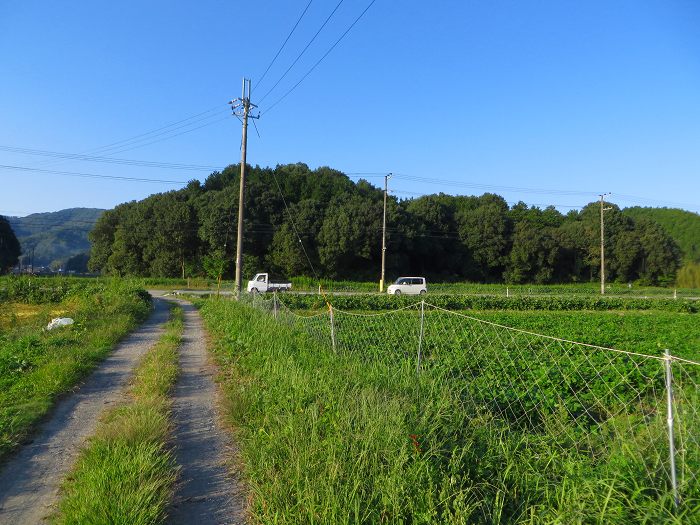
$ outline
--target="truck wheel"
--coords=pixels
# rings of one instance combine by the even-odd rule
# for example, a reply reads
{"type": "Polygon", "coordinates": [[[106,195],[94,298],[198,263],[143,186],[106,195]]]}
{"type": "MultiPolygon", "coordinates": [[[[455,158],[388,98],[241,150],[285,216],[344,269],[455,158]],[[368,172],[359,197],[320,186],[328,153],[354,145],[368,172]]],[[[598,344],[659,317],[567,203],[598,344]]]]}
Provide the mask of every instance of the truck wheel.
{"type": "Polygon", "coordinates": [[[394,295],[401,295],[401,291],[400,290],[396,290],[394,293],[394,295]]]}
{"type": "Polygon", "coordinates": [[[426,290],[421,290],[420,293],[420,295],[424,295],[426,294],[426,290]]]}
{"type": "Polygon", "coordinates": [[[252,288],[250,293],[253,295],[257,295],[259,292],[259,291],[256,287],[252,288]]]}

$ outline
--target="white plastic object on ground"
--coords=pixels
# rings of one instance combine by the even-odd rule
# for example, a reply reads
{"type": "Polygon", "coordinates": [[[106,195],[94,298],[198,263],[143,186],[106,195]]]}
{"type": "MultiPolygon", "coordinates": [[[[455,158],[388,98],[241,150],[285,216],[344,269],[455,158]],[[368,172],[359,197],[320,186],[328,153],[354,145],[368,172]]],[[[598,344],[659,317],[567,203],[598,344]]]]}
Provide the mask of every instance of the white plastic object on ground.
{"type": "Polygon", "coordinates": [[[72,318],[62,317],[52,319],[45,329],[46,331],[51,330],[58,327],[71,325],[74,324],[74,320],[72,318]]]}

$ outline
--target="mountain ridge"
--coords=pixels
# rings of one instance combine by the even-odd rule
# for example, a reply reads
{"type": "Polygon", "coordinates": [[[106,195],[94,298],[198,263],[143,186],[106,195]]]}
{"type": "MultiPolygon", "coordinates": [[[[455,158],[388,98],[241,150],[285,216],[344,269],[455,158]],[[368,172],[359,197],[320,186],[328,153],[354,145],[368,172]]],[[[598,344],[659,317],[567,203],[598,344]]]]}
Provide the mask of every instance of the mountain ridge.
{"type": "Polygon", "coordinates": [[[62,266],[70,257],[83,253],[89,252],[90,248],[88,233],[105,210],[97,208],[76,207],[52,212],[34,213],[23,217],[7,216],[9,221],[22,248],[22,261],[24,265],[30,264],[30,257],[34,259],[33,263],[34,267],[47,266],[62,266]]]}

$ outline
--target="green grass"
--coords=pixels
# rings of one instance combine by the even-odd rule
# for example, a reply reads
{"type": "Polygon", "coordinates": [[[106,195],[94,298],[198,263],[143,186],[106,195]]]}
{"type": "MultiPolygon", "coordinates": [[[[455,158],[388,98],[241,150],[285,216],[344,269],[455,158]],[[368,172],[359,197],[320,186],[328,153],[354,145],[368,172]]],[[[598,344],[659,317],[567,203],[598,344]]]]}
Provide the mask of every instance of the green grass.
{"type": "Polygon", "coordinates": [[[3,313],[0,320],[0,457],[4,456],[26,438],[36,423],[50,410],[58,396],[68,391],[94,368],[112,349],[117,342],[146,318],[150,310],[150,301],[141,290],[130,285],[117,282],[93,282],[87,287],[66,288],[59,280],[42,280],[42,295],[20,293],[7,297],[6,302],[0,302],[3,313]],[[32,316],[17,316],[20,309],[16,303],[9,304],[9,300],[33,303],[45,297],[58,297],[61,302],[38,304],[32,316]],[[41,329],[59,312],[76,320],[74,325],[46,332],[41,329]],[[59,292],[51,289],[55,285],[59,292]]]}
{"type": "MultiPolygon", "coordinates": [[[[533,343],[523,347],[524,339],[490,338],[498,348],[479,343],[480,329],[469,340],[462,331],[426,319],[423,372],[416,374],[417,312],[382,323],[372,318],[336,317],[337,354],[331,350],[327,317],[308,321],[308,332],[282,323],[251,307],[225,301],[202,301],[201,310],[213,337],[215,355],[227,374],[223,383],[229,399],[228,415],[237,430],[245,478],[252,492],[251,514],[255,523],[466,523],[472,524],[619,523],[694,523],[700,521],[700,501],[696,482],[685,480],[683,506],[675,512],[664,471],[664,422],[662,412],[647,421],[636,417],[626,401],[654,395],[662,376],[656,371],[648,375],[622,357],[594,363],[597,371],[609,363],[623,372],[628,396],[608,397],[620,411],[596,421],[603,413],[582,412],[576,421],[550,400],[570,402],[572,392],[540,375],[537,361],[548,356],[547,349],[533,343]],[[530,409],[538,418],[524,422],[518,419],[523,392],[509,386],[508,373],[540,381],[542,405],[536,401],[530,409]],[[494,364],[492,350],[500,350],[505,343],[509,351],[532,351],[532,361],[507,360],[494,364]],[[439,353],[442,340],[457,351],[439,353]]],[[[537,320],[548,330],[566,329],[568,339],[580,313],[488,312],[494,321],[537,320]]],[[[578,402],[598,401],[613,391],[595,383],[578,402]]],[[[602,329],[615,329],[614,313],[597,313],[578,330],[591,330],[604,316],[613,324],[602,329]]],[[[634,341],[645,320],[640,319],[617,341],[634,341]]],[[[675,326],[689,334],[696,332],[690,314],[675,326]]],[[[586,358],[570,369],[571,376],[585,374],[586,358]]],[[[684,468],[692,470],[698,454],[684,456],[684,468]]],[[[683,428],[682,435],[690,435],[698,429],[683,428]]]]}
{"type": "Polygon", "coordinates": [[[183,327],[182,308],[176,307],[173,311],[173,319],[166,325],[166,332],[157,343],[144,357],[135,372],[130,389],[130,400],[107,414],[81,454],[76,467],[63,486],[63,493],[54,522],[60,524],[105,523],[131,525],[162,523],[166,517],[166,508],[170,501],[176,476],[175,461],[167,445],[170,426],[169,417],[171,402],[168,395],[178,375],[178,348],[181,342],[183,327]]]}

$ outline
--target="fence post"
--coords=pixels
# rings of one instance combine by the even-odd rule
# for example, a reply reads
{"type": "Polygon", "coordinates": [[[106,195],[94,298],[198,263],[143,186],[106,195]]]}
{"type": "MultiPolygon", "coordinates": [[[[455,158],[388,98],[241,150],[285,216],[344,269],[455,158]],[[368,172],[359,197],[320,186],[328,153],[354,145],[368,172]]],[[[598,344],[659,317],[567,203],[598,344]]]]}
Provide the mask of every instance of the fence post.
{"type": "Polygon", "coordinates": [[[277,293],[275,290],[273,293],[273,314],[275,319],[279,318],[278,317],[278,310],[277,293]]]}
{"type": "Polygon", "coordinates": [[[424,335],[424,311],[425,301],[421,301],[420,316],[420,327],[418,347],[417,360],[417,365],[416,369],[417,373],[420,373],[421,361],[422,344],[424,335]]]}
{"type": "Polygon", "coordinates": [[[664,362],[665,368],[667,407],[667,418],[669,442],[670,467],[671,475],[671,481],[674,498],[675,507],[678,508],[679,502],[675,458],[674,422],[673,407],[673,380],[671,364],[671,356],[668,350],[665,350],[664,355],[665,357],[664,362]]]}
{"type": "Polygon", "coordinates": [[[329,303],[330,322],[331,338],[332,348],[335,353],[336,351],[336,342],[335,333],[334,320],[333,307],[329,303]]]}

